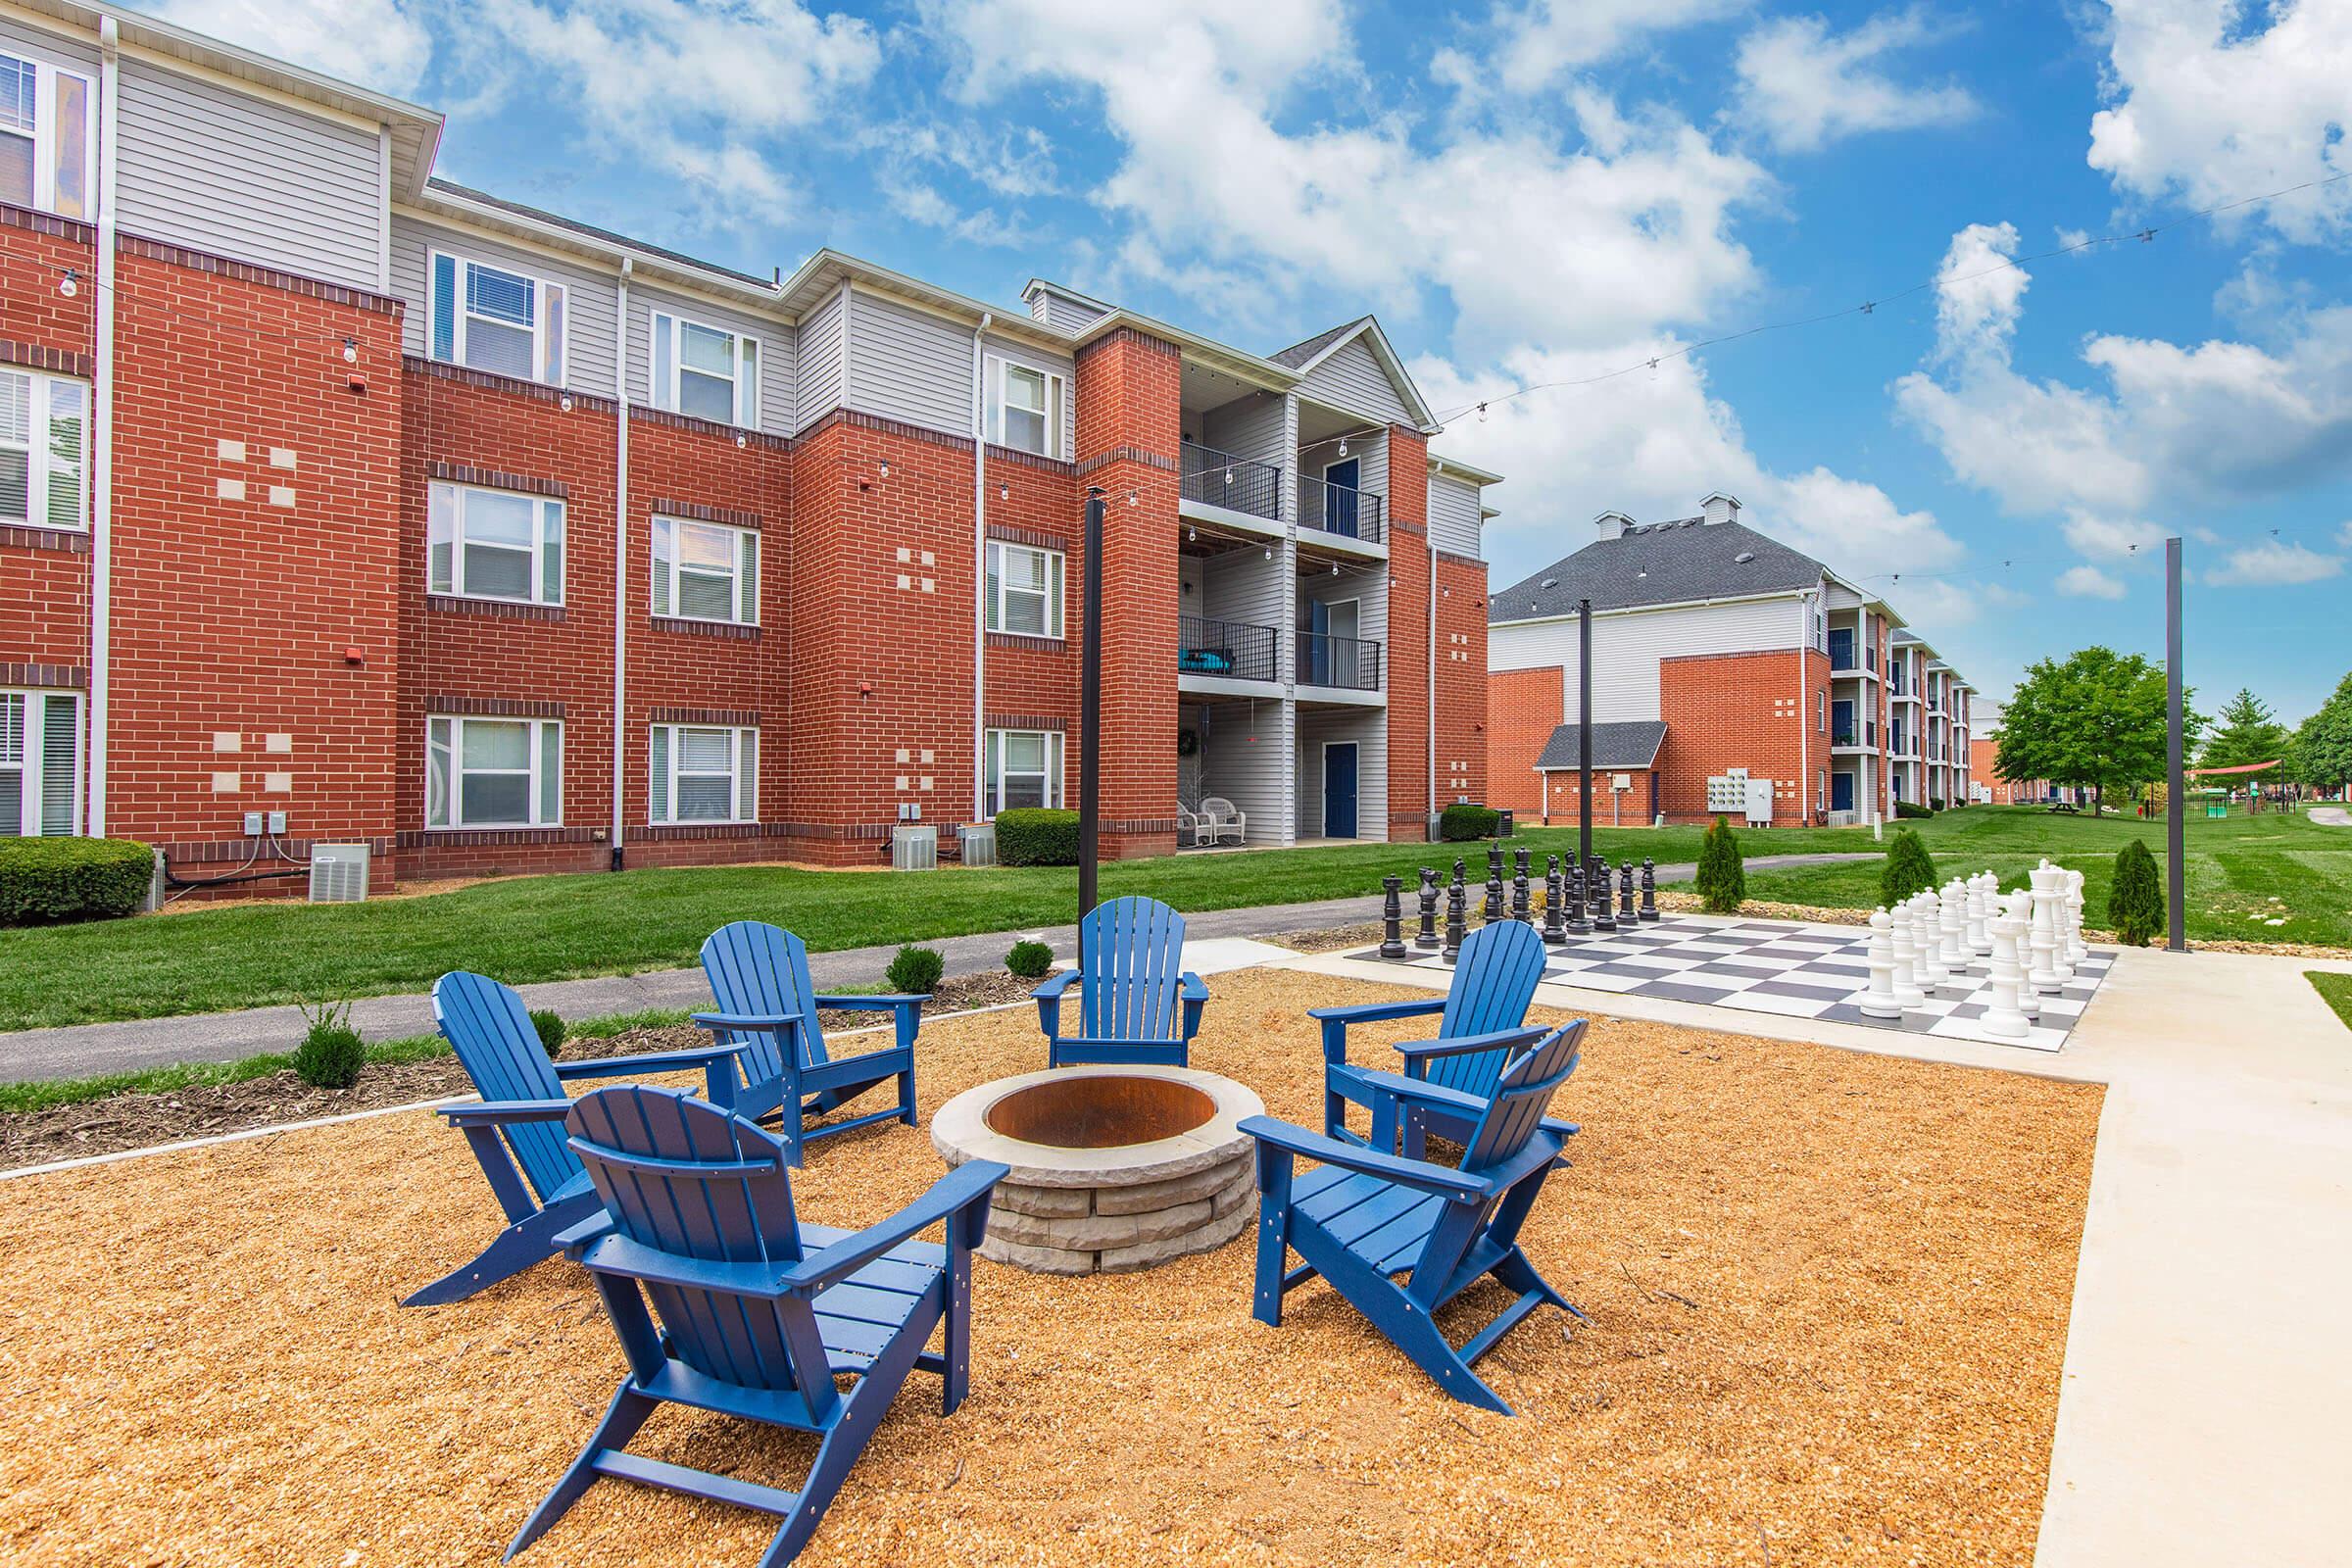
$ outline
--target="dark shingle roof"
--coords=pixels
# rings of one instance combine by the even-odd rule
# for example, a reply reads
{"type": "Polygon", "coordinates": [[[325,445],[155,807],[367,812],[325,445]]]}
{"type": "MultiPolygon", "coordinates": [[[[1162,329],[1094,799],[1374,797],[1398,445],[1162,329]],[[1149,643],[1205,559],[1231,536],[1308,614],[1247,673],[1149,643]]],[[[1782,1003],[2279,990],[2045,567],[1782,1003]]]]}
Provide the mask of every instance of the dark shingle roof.
{"type": "Polygon", "coordinates": [[[1267,357],[1274,362],[1294,368],[1311,360],[1334,342],[1353,331],[1371,318],[1359,317],[1293,346],[1277,351],[1267,357]]]}
{"type": "MultiPolygon", "coordinates": [[[[1645,769],[1653,764],[1667,732],[1667,724],[1661,720],[1594,722],[1592,765],[1596,769],[1645,769]]],[[[1555,728],[1535,764],[1540,769],[1577,769],[1580,765],[1579,725],[1565,722],[1555,728]]]]}
{"type": "Polygon", "coordinates": [[[427,180],[427,188],[452,194],[556,225],[589,237],[635,249],[675,263],[759,288],[773,288],[775,280],[709,262],[556,214],[463,185],[436,175],[427,180]]]}
{"type": "Polygon", "coordinates": [[[1596,541],[1490,598],[1490,622],[1574,613],[1580,599],[1590,597],[1596,611],[1797,590],[1818,583],[1826,569],[1819,562],[1732,520],[1709,525],[1692,518],[1629,527],[1621,538],[1596,541]]]}

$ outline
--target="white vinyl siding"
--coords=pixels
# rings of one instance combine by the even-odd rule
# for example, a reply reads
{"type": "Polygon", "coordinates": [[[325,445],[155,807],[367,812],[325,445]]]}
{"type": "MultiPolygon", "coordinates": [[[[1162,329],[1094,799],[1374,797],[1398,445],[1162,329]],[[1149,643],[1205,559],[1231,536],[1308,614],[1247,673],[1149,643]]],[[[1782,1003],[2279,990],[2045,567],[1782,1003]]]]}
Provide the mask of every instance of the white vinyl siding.
{"type": "Polygon", "coordinates": [[[759,623],[759,532],[689,519],[656,515],[652,520],[652,613],[657,616],[755,625],[759,623]]]}
{"type": "Polygon", "coordinates": [[[847,335],[843,294],[837,291],[805,317],[800,327],[801,360],[795,403],[799,424],[805,426],[846,403],[847,335]]]}
{"type": "Polygon", "coordinates": [[[860,412],[968,438],[972,430],[972,332],[968,326],[865,291],[854,291],[850,306],[846,405],[860,412]]]}
{"type": "Polygon", "coordinates": [[[436,250],[429,255],[430,358],[482,371],[554,385],[564,385],[567,319],[567,287],[521,271],[436,250]]]}
{"type": "Polygon", "coordinates": [[[426,827],[434,829],[522,828],[562,824],[562,722],[557,720],[434,716],[427,719],[426,827]]]}
{"type": "Polygon", "coordinates": [[[67,836],[76,832],[82,766],[78,693],[48,691],[0,692],[0,838],[26,836],[67,836]]]}
{"type": "Polygon", "coordinates": [[[431,270],[428,259],[434,251],[443,251],[564,288],[563,386],[606,397],[613,393],[617,349],[617,283],[613,277],[581,266],[458,229],[425,223],[402,212],[392,218],[391,260],[392,292],[407,303],[403,318],[403,351],[420,358],[433,358],[431,270]]]}
{"type": "Polygon", "coordinates": [[[86,220],[97,216],[92,151],[96,145],[96,94],[91,75],[17,51],[12,41],[0,37],[0,202],[86,220]]]}
{"type": "MultiPolygon", "coordinates": [[[[1793,660],[1790,597],[1621,612],[1596,612],[1593,620],[1593,717],[1598,721],[1660,719],[1661,662],[1672,657],[1789,650],[1793,660]]],[[[1579,688],[1577,622],[1571,617],[1537,622],[1490,625],[1489,670],[1562,667],[1564,702],[1558,720],[1565,722],[1579,688]]],[[[1511,607],[1497,603],[1496,611],[1507,616],[1511,607]]],[[[1792,663],[1786,678],[1792,685],[1796,677],[1792,663]]]]}
{"type": "Polygon", "coordinates": [[[1430,543],[1438,550],[1472,559],[1480,558],[1482,551],[1482,494],[1479,486],[1447,474],[1432,474],[1428,481],[1428,522],[1430,543]]]}
{"type": "Polygon", "coordinates": [[[564,602],[564,502],[521,493],[434,481],[428,492],[428,593],[554,606],[564,602]]]}
{"type": "Polygon", "coordinates": [[[1416,420],[1363,335],[1358,335],[1335,350],[1304,376],[1298,389],[1302,396],[1377,422],[1415,426],[1416,420]]]}
{"type": "Polygon", "coordinates": [[[1353,743],[1357,748],[1356,839],[1377,842],[1388,838],[1387,717],[1380,710],[1321,708],[1301,705],[1297,710],[1297,819],[1299,838],[1325,837],[1324,807],[1325,744],[1353,743]]]}
{"type": "Polygon", "coordinates": [[[987,547],[986,623],[988,630],[1057,639],[1063,636],[1063,592],[1065,561],[1060,552],[991,540],[987,547]]]}
{"type": "Polygon", "coordinates": [[[658,310],[651,315],[649,357],[654,407],[719,423],[748,428],[760,427],[760,340],[756,335],[658,310]]]}
{"type": "Polygon", "coordinates": [[[0,369],[0,522],[77,531],[87,526],[88,384],[77,380],[0,369]]]}
{"type": "Polygon", "coordinates": [[[117,217],[126,231],[359,289],[376,290],[385,213],[377,132],[171,71],[150,61],[124,60],[120,79],[117,217]]]}
{"type": "Polygon", "coordinates": [[[991,815],[1007,808],[1059,808],[1062,800],[1063,735],[1057,731],[991,730],[986,731],[986,803],[991,815]]]}
{"type": "Polygon", "coordinates": [[[757,789],[759,731],[751,727],[702,726],[662,724],[651,727],[650,821],[657,825],[731,823],[758,821],[757,789]]]}

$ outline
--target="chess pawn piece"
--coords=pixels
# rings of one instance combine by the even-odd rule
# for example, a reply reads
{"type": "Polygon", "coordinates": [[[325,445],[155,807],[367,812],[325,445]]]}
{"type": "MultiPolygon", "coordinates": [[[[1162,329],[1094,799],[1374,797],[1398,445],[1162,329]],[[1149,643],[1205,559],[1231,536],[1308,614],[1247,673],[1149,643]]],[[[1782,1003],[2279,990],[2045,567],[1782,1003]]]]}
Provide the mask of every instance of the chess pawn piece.
{"type": "Polygon", "coordinates": [[[1957,976],[1967,969],[1970,956],[1966,946],[1966,885],[1961,879],[1955,878],[1944,888],[1939,911],[1940,931],[1940,959],[1957,976]]]}
{"type": "Polygon", "coordinates": [[[1462,860],[1456,859],[1452,879],[1448,889],[1447,910],[1442,957],[1447,963],[1454,962],[1464,940],[1467,915],[1466,866],[1462,860]]]}
{"type": "Polygon", "coordinates": [[[1621,926],[1634,926],[1640,921],[1635,893],[1635,867],[1630,859],[1620,863],[1620,896],[1618,919],[1621,926]]]}
{"type": "Polygon", "coordinates": [[[1556,948],[1565,944],[1566,934],[1563,923],[1564,881],[1558,854],[1546,856],[1544,911],[1542,932],[1544,943],[1556,948]]]}
{"type": "Polygon", "coordinates": [[[2020,1005],[2021,973],[2016,943],[2023,924],[2005,909],[1988,923],[1992,946],[1989,960],[1989,992],[1986,1009],[1980,1020],[1988,1033],[2007,1038],[2023,1038],[2028,1032],[2029,1022],[2020,1005]]]}
{"type": "Polygon", "coordinates": [[[1383,922],[1384,936],[1377,952],[1385,958],[1403,958],[1410,953],[1403,940],[1401,899],[1402,877],[1396,874],[1383,876],[1383,922]]]}
{"type": "Polygon", "coordinates": [[[1649,858],[1644,858],[1642,863],[1639,919],[1644,922],[1654,922],[1660,920],[1660,912],[1656,904],[1654,861],[1649,858]]]}
{"type": "Polygon", "coordinates": [[[1512,892],[1511,918],[1521,923],[1532,923],[1531,906],[1531,885],[1530,868],[1532,854],[1530,850],[1523,848],[1516,851],[1512,892]]]}
{"type": "Polygon", "coordinates": [[[1992,950],[1993,941],[1988,928],[1993,915],[1987,872],[1981,872],[1968,880],[1966,945],[1971,957],[1986,957],[1992,950]]]}
{"type": "Polygon", "coordinates": [[[1613,934],[1617,928],[1609,868],[1606,860],[1596,858],[1593,896],[1595,911],[1593,925],[1596,932],[1613,934]]]}
{"type": "Polygon", "coordinates": [[[1869,922],[1871,929],[1867,956],[1869,986],[1858,1002],[1859,1009],[1868,1016],[1886,1019],[1899,1018],[1903,1010],[1893,985],[1895,963],[1892,939],[1892,920],[1887,910],[1882,907],[1873,912],[1869,922]]]}
{"type": "Polygon", "coordinates": [[[2030,956],[2030,942],[2032,896],[2030,890],[2019,890],[2002,895],[1997,902],[2004,914],[2017,923],[2016,947],[2020,980],[2019,1008],[2031,1022],[2038,1020],[2040,1010],[2038,1001],[2027,979],[2030,956]]]}
{"type": "Polygon", "coordinates": [[[2032,887],[2031,961],[2030,984],[2038,995],[2056,995],[2063,983],[2055,965],[2058,937],[2056,921],[2058,897],[2051,868],[2046,861],[2029,874],[2032,887]]]}
{"type": "Polygon", "coordinates": [[[1910,901],[1902,901],[1889,911],[1892,961],[1891,988],[1899,1012],[1924,1005],[1927,999],[1920,982],[1915,927],[1910,901]]]}
{"type": "Polygon", "coordinates": [[[1586,889],[1586,869],[1576,857],[1570,856],[1565,872],[1565,930],[1571,937],[1588,935],[1591,931],[1586,889]]]}
{"type": "Polygon", "coordinates": [[[1433,868],[1423,866],[1420,870],[1419,905],[1419,927],[1413,946],[1424,951],[1437,951],[1443,943],[1438,931],[1438,909],[1439,906],[1438,871],[1433,868]]]}
{"type": "Polygon", "coordinates": [[[1940,897],[1935,889],[1927,889],[1914,897],[1915,941],[1919,950],[1919,973],[1923,989],[1934,992],[1948,983],[1950,976],[1941,956],[1940,897]]]}

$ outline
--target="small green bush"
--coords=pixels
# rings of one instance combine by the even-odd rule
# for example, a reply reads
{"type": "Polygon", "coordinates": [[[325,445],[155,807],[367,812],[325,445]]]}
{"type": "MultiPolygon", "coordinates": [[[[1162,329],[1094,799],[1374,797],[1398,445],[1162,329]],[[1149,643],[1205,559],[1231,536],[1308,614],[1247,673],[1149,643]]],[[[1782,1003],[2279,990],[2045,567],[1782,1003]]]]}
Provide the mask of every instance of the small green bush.
{"type": "Polygon", "coordinates": [[[1052,948],[1044,942],[1024,940],[1012,945],[1005,956],[1005,966],[1012,975],[1025,979],[1040,979],[1047,975],[1052,966],[1052,948]]]}
{"type": "Polygon", "coordinates": [[[316,1089],[344,1090],[355,1084],[368,1054],[361,1034],[349,1024],[351,1003],[328,1003],[301,1007],[308,1026],[304,1040],[295,1053],[293,1066],[301,1080],[316,1089]]]}
{"type": "Polygon", "coordinates": [[[1942,798],[1931,796],[1927,805],[1930,814],[1941,811],[1946,804],[1942,798]]]}
{"type": "Polygon", "coordinates": [[[1929,808],[1919,803],[1905,800],[1895,802],[1895,814],[1898,819],[1927,819],[1935,814],[1929,808]]]}
{"type": "Polygon", "coordinates": [[[1075,810],[1018,808],[999,811],[995,819],[999,862],[1008,866],[1071,866],[1079,861],[1079,814],[1075,810]]]}
{"type": "Polygon", "coordinates": [[[148,845],[131,840],[66,837],[0,838],[0,926],[122,916],[137,912],[145,900],[153,870],[153,851],[148,845]]]}
{"type": "Polygon", "coordinates": [[[1500,812],[1494,808],[1462,803],[1446,806],[1441,814],[1440,831],[1442,840],[1447,842],[1465,842],[1489,838],[1495,835],[1500,823],[1500,812]]]}
{"type": "Polygon", "coordinates": [[[1930,852],[1917,833],[1909,829],[1900,829],[1889,844],[1882,872],[1879,904],[1890,909],[1919,893],[1937,886],[1936,873],[1930,852]]]}
{"type": "Polygon", "coordinates": [[[529,1017],[548,1055],[552,1058],[558,1054],[567,1035],[567,1026],[558,1012],[551,1008],[530,1009],[529,1017]]]}
{"type": "Polygon", "coordinates": [[[939,950],[911,945],[902,946],[886,970],[886,982],[895,993],[928,995],[936,989],[944,974],[945,958],[939,950]]]}
{"type": "Polygon", "coordinates": [[[2134,839],[2117,855],[2108,903],[2108,924],[2125,944],[2144,948],[2166,929],[2167,917],[2165,895],[2153,858],[2142,840],[2134,839]]]}
{"type": "Polygon", "coordinates": [[[1737,913],[1744,898],[1743,858],[1727,817],[1719,814],[1704,836],[1695,871],[1694,886],[1706,911],[1722,914],[1737,913]]]}

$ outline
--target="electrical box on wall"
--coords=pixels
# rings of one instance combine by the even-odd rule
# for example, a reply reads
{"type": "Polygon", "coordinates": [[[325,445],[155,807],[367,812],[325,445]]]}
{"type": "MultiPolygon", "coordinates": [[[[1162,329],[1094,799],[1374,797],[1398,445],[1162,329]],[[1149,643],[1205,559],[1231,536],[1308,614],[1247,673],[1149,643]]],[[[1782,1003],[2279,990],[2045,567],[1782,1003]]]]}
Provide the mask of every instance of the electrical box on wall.
{"type": "Polygon", "coordinates": [[[265,814],[256,810],[243,813],[243,834],[248,837],[260,837],[264,832],[265,814]]]}

